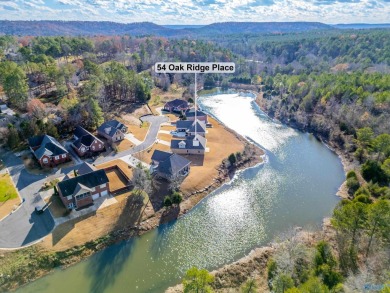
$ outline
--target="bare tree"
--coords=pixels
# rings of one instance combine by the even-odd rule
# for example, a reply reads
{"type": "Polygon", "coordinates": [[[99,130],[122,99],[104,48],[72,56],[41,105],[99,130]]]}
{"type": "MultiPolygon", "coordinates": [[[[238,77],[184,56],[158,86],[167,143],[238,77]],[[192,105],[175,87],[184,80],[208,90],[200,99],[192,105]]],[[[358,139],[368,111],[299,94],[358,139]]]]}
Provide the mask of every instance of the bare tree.
{"type": "Polygon", "coordinates": [[[147,193],[145,194],[150,194],[152,190],[152,179],[150,174],[149,171],[140,164],[138,164],[136,168],[133,171],[133,176],[132,181],[134,185],[134,189],[136,189],[140,195],[143,192],[147,193]]]}

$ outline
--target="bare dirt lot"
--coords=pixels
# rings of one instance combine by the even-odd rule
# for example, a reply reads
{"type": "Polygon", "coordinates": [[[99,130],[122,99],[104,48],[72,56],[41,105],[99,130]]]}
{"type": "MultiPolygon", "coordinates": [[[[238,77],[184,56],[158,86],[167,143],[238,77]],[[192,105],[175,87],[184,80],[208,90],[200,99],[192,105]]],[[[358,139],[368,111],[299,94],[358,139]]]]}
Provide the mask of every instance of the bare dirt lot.
{"type": "Polygon", "coordinates": [[[170,147],[165,145],[156,143],[152,147],[147,150],[140,152],[134,155],[135,157],[144,162],[148,164],[152,163],[151,162],[151,158],[153,154],[154,150],[158,150],[163,151],[170,152],[170,147]]]}
{"type": "Polygon", "coordinates": [[[126,139],[121,140],[123,141],[117,142],[115,144],[118,150],[118,152],[121,152],[129,149],[133,147],[135,145],[132,142],[126,139]]]}
{"type": "Polygon", "coordinates": [[[141,124],[136,125],[134,124],[126,124],[128,127],[128,132],[134,135],[135,138],[143,142],[149,129],[150,125],[148,122],[144,122],[141,124]]]}
{"type": "Polygon", "coordinates": [[[208,128],[208,133],[206,134],[207,142],[207,146],[210,150],[210,152],[206,153],[203,161],[203,165],[199,165],[201,164],[199,156],[187,156],[187,159],[192,160],[197,164],[191,164],[191,170],[189,176],[184,181],[181,188],[184,193],[190,193],[208,186],[213,183],[213,179],[217,177],[219,173],[217,169],[221,164],[223,160],[227,158],[231,153],[242,152],[244,149],[244,145],[236,135],[226,129],[225,127],[215,120],[209,117],[209,121],[213,126],[212,128],[208,128]]]}
{"type": "Polygon", "coordinates": [[[147,196],[143,199],[137,195],[133,195],[130,191],[126,193],[115,197],[115,199],[119,202],[98,210],[85,216],[69,221],[58,226],[50,235],[46,237],[40,245],[47,249],[58,251],[68,249],[77,245],[81,245],[85,243],[103,236],[114,230],[121,229],[125,227],[136,225],[141,217],[143,218],[144,219],[148,218],[153,211],[151,204],[144,210],[145,205],[148,201],[147,196]],[[141,215],[142,210],[144,213],[141,215]]]}
{"type": "Polygon", "coordinates": [[[128,183],[128,182],[121,172],[120,173],[119,168],[116,168],[109,171],[106,171],[106,173],[110,183],[109,184],[109,189],[110,193],[112,193],[116,192],[116,191],[126,187],[128,183]]]}
{"type": "Polygon", "coordinates": [[[119,159],[111,161],[101,164],[96,166],[96,168],[101,169],[105,169],[113,166],[117,166],[125,173],[127,177],[131,179],[132,177],[132,168],[127,164],[123,161],[119,159]]]}

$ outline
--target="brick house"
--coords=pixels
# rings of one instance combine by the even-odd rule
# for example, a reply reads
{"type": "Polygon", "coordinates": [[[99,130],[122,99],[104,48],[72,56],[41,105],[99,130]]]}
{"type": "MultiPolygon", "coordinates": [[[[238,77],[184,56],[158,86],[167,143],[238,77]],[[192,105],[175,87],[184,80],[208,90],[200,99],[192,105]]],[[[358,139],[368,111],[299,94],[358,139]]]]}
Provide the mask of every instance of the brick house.
{"type": "Polygon", "coordinates": [[[190,161],[183,157],[179,155],[162,151],[155,150],[151,158],[152,161],[150,170],[152,174],[165,179],[169,181],[176,178],[184,178],[189,174],[191,161],[190,161]]]}
{"type": "Polygon", "coordinates": [[[116,120],[113,120],[105,122],[97,129],[98,135],[99,135],[106,138],[110,143],[115,142],[123,140],[128,129],[125,125],[116,120]]]}
{"type": "Polygon", "coordinates": [[[98,199],[100,197],[107,196],[109,191],[109,180],[104,170],[97,170],[81,175],[77,176],[73,178],[69,178],[62,181],[57,184],[57,189],[59,193],[59,197],[67,209],[78,209],[93,204],[94,200],[98,199]]]}
{"type": "Polygon", "coordinates": [[[206,138],[198,134],[195,136],[190,136],[186,137],[183,139],[172,139],[171,141],[171,145],[170,147],[172,152],[178,154],[194,154],[201,155],[205,153],[206,151],[206,145],[207,141],[206,138]]]}
{"type": "Polygon", "coordinates": [[[75,141],[72,144],[72,146],[80,157],[87,155],[93,155],[94,153],[98,153],[104,150],[104,143],[99,139],[95,136],[93,135],[82,127],[80,126],[75,127],[74,136],[75,141]]]}
{"type": "Polygon", "coordinates": [[[183,113],[189,109],[189,105],[187,101],[179,99],[175,99],[164,104],[163,110],[170,112],[174,112],[183,113]]]}
{"type": "Polygon", "coordinates": [[[42,167],[53,167],[57,165],[71,160],[70,156],[67,150],[54,138],[48,135],[44,135],[40,136],[36,136],[28,139],[28,143],[31,151],[39,162],[42,167]]]}

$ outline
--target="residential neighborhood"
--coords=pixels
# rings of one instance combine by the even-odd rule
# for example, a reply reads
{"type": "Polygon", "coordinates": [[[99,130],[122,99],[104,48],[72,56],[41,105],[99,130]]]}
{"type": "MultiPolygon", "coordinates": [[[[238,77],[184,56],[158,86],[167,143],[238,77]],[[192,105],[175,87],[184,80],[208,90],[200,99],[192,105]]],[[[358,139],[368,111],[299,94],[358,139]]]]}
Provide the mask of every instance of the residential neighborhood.
{"type": "MultiPolygon", "coordinates": [[[[49,135],[34,136],[27,140],[32,159],[38,163],[36,167],[28,166],[28,172],[36,173],[33,189],[36,194],[36,204],[30,204],[31,209],[39,208],[45,212],[39,217],[49,222],[53,216],[54,220],[48,227],[56,226],[83,217],[97,211],[107,211],[132,194],[132,189],[137,187],[136,169],[142,168],[150,173],[155,191],[150,195],[150,207],[146,207],[145,216],[156,213],[164,204],[164,196],[170,193],[170,188],[179,188],[183,194],[190,194],[209,183],[212,177],[205,179],[202,169],[207,170],[219,161],[227,157],[228,153],[223,153],[218,158],[207,154],[214,148],[208,146],[208,135],[212,130],[211,143],[217,140],[223,140],[224,129],[217,127],[218,123],[198,108],[196,112],[194,105],[183,99],[175,99],[140,111],[139,125],[127,122],[134,116],[125,116],[103,122],[92,132],[83,125],[76,125],[67,139],[59,140],[49,135]]],[[[0,239],[0,245],[7,247],[22,245],[22,242],[0,239]]],[[[0,226],[7,223],[18,211],[17,209],[0,222],[0,226]]],[[[29,173],[17,171],[14,176],[29,177],[29,173]]],[[[49,233],[54,228],[48,228],[41,231],[41,235],[49,233]]],[[[8,159],[17,160],[13,153],[8,159]]],[[[20,190],[21,198],[26,191],[20,190]]],[[[22,157],[29,155],[24,150],[22,157]]]]}

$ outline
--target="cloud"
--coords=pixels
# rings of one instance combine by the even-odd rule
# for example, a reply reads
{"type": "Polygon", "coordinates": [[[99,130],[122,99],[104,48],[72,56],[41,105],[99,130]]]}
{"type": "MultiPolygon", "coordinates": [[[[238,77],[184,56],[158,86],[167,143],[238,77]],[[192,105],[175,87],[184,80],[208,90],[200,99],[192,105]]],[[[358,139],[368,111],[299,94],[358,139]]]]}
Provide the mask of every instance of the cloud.
{"type": "Polygon", "coordinates": [[[369,22],[373,23],[384,22],[389,22],[390,16],[390,0],[12,0],[0,0],[0,19],[38,20],[40,19],[61,20],[107,20],[121,22],[129,22],[150,21],[161,24],[205,24],[224,21],[318,21],[328,23],[351,22],[369,22]],[[19,13],[11,13],[16,10],[19,13]]]}

